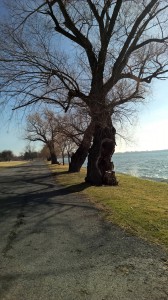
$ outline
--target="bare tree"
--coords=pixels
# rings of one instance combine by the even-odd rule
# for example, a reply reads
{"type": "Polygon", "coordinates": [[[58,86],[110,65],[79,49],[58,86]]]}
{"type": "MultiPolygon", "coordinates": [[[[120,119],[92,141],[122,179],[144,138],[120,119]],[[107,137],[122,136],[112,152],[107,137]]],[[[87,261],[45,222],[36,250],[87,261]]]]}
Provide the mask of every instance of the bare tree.
{"type": "MultiPolygon", "coordinates": [[[[83,136],[85,136],[87,131],[86,128],[87,123],[84,122],[84,116],[76,113],[77,111],[67,115],[55,114],[49,109],[45,109],[40,113],[36,113],[32,114],[27,117],[26,138],[30,141],[40,141],[44,143],[48,147],[50,154],[52,164],[58,163],[57,158],[58,152],[62,154],[63,163],[64,165],[64,161],[65,155],[67,155],[69,164],[69,172],[77,172],[79,171],[87,156],[86,152],[81,158],[75,151],[78,153],[81,146],[83,142],[83,136]],[[72,153],[76,154],[75,159],[72,158],[74,167],[72,171],[71,166],[71,159],[72,153]]],[[[87,148],[87,152],[90,146],[90,143],[87,148]]]]}
{"type": "Polygon", "coordinates": [[[58,122],[53,112],[49,110],[43,110],[43,112],[39,114],[40,113],[35,113],[27,117],[27,124],[25,138],[30,141],[34,142],[39,141],[43,142],[48,148],[50,153],[51,163],[53,164],[57,164],[59,163],[57,159],[55,148],[55,140],[58,133],[58,122]]]}
{"type": "Polygon", "coordinates": [[[113,120],[116,111],[128,105],[142,101],[150,83],[154,79],[162,79],[167,76],[168,68],[168,37],[167,33],[168,19],[168,5],[166,0],[127,0],[105,0],[70,1],[56,0],[34,1],[16,0],[13,4],[14,17],[12,25],[6,24],[2,27],[1,43],[2,47],[1,54],[1,88],[5,95],[9,95],[15,98],[17,94],[16,108],[39,101],[48,101],[59,105],[66,110],[72,105],[83,102],[88,108],[94,127],[92,147],[89,152],[87,174],[87,181],[93,184],[99,185],[103,183],[105,172],[112,169],[111,158],[115,150],[115,139],[116,131],[114,127],[113,120]],[[67,52],[58,45],[60,36],[73,45],[72,51],[67,52]],[[59,48],[56,52],[56,42],[59,48]]]}
{"type": "Polygon", "coordinates": [[[65,134],[61,133],[57,136],[56,145],[57,145],[57,149],[59,149],[62,157],[62,162],[64,166],[65,162],[65,158],[67,157],[68,161],[69,166],[71,162],[71,157],[73,152],[75,151],[77,146],[75,142],[74,143],[73,139],[67,137],[65,134]]]}
{"type": "Polygon", "coordinates": [[[89,115],[88,110],[86,107],[80,107],[78,108],[77,108],[72,112],[66,116],[61,124],[61,126],[60,130],[66,139],[65,144],[71,148],[73,148],[73,152],[71,149],[72,156],[71,154],[71,160],[69,160],[69,172],[79,172],[86,159],[87,158],[89,149],[91,145],[93,136],[94,129],[94,125],[89,115]],[[74,147],[73,145],[74,144],[78,147],[74,147]],[[73,142],[72,147],[71,147],[71,142],[72,144],[73,142]],[[70,143],[67,143],[68,140],[70,143]]]}

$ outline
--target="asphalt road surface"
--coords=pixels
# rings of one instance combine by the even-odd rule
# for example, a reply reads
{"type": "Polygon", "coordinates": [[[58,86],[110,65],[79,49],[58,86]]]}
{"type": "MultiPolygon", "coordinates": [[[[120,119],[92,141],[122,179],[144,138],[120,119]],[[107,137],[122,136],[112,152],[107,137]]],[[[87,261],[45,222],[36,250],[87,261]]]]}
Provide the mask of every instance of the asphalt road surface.
{"type": "Polygon", "coordinates": [[[79,194],[79,190],[84,186],[78,186],[76,190],[72,193],[71,189],[57,186],[46,165],[41,162],[35,162],[25,165],[4,170],[0,172],[0,292],[0,300],[63,300],[87,299],[92,300],[140,300],[144,299],[153,300],[168,300],[168,255],[159,247],[148,243],[123,231],[118,227],[104,221],[100,213],[84,196],[79,194]]]}

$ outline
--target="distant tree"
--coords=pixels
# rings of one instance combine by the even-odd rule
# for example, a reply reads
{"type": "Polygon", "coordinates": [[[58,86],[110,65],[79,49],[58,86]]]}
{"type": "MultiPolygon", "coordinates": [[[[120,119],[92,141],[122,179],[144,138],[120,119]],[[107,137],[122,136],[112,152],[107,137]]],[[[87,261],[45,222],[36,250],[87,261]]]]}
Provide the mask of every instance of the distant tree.
{"type": "MultiPolygon", "coordinates": [[[[62,157],[62,162],[64,166],[65,162],[65,157],[69,158],[68,159],[69,166],[70,166],[72,153],[76,150],[77,146],[76,142],[74,142],[73,135],[72,135],[70,139],[69,135],[66,135],[67,134],[63,132],[65,131],[60,131],[60,132],[57,136],[56,142],[55,142],[57,146],[56,145],[57,150],[58,148],[62,157]]],[[[69,128],[68,130],[68,134],[70,133],[69,128]]],[[[65,123],[64,124],[65,126],[65,123]]],[[[62,127],[61,128],[62,130],[62,127]]]]}
{"type": "Polygon", "coordinates": [[[56,164],[60,163],[58,162],[56,153],[55,148],[55,140],[57,135],[59,131],[58,126],[58,120],[52,111],[48,110],[49,109],[45,109],[40,113],[36,113],[32,114],[27,117],[27,124],[25,132],[25,138],[30,141],[33,142],[40,141],[44,143],[48,148],[50,153],[51,162],[52,164],[56,164]]]}
{"type": "Polygon", "coordinates": [[[38,152],[34,151],[33,152],[31,151],[26,151],[23,156],[24,160],[32,160],[37,158],[38,156],[38,152]]]}
{"type": "Polygon", "coordinates": [[[30,144],[31,143],[27,144],[24,151],[22,155],[22,158],[25,160],[32,160],[38,158],[39,154],[38,152],[34,150],[34,146],[33,148],[30,144]]]}
{"type": "Polygon", "coordinates": [[[0,160],[3,161],[11,161],[14,157],[14,155],[12,151],[10,150],[5,150],[1,152],[0,155],[0,160]]]}

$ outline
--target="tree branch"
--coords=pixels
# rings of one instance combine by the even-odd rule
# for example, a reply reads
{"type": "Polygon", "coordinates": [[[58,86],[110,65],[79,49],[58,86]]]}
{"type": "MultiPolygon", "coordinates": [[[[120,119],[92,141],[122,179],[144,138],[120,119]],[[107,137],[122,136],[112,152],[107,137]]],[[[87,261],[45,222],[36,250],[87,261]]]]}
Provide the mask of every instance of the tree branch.
{"type": "Polygon", "coordinates": [[[73,34],[73,35],[68,32],[61,27],[58,21],[53,12],[52,7],[50,4],[49,0],[46,0],[50,9],[50,13],[49,13],[53,20],[56,26],[56,30],[63,35],[67,37],[79,45],[86,50],[86,51],[90,65],[93,74],[94,73],[96,72],[97,60],[92,48],[92,45],[88,38],[85,37],[77,28],[67,12],[65,6],[61,0],[57,0],[57,2],[59,6],[65,20],[64,25],[65,23],[66,28],[68,28],[73,34]]]}
{"type": "Polygon", "coordinates": [[[152,38],[145,41],[137,45],[133,48],[133,51],[135,51],[140,48],[150,43],[155,42],[159,43],[163,43],[168,40],[168,35],[167,37],[160,39],[156,38],[152,38]]]}
{"type": "MultiPolygon", "coordinates": [[[[138,28],[141,23],[145,18],[146,16],[156,4],[157,4],[158,0],[151,0],[148,5],[146,5],[144,9],[137,18],[134,24],[133,25],[131,30],[120,52],[118,57],[115,62],[113,66],[113,71],[112,75],[109,79],[104,85],[104,89],[106,92],[110,90],[114,84],[118,81],[118,75],[116,74],[121,74],[122,69],[125,67],[126,59],[127,61],[133,49],[131,44],[131,47],[130,44],[135,35],[138,28]]],[[[136,43],[138,39],[138,34],[136,37],[136,43]]],[[[149,23],[149,19],[150,19],[149,17],[148,21],[149,23]]]]}

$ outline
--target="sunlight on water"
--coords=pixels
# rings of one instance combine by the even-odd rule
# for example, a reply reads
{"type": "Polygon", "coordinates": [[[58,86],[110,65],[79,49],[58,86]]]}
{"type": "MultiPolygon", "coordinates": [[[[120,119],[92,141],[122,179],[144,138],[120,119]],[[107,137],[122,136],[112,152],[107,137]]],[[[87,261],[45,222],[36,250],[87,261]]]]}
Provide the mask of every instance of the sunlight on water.
{"type": "Polygon", "coordinates": [[[117,173],[118,172],[134,175],[133,176],[148,178],[151,178],[161,180],[168,179],[168,150],[163,150],[165,151],[158,151],[138,152],[116,153],[114,154],[113,159],[115,165],[115,169],[117,173]]]}
{"type": "MultiPolygon", "coordinates": [[[[131,152],[119,153],[115,153],[113,156],[113,160],[115,168],[116,173],[122,173],[129,174],[133,176],[140,177],[162,181],[164,181],[168,182],[168,150],[161,150],[163,151],[131,152]]],[[[86,160],[83,166],[84,167],[88,166],[87,165],[87,161],[86,160]]],[[[66,163],[68,162],[66,158],[66,163]]]]}

